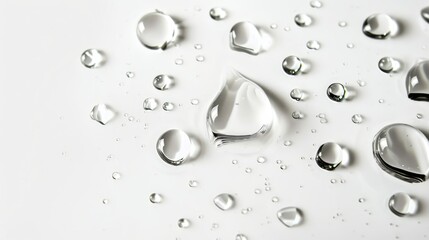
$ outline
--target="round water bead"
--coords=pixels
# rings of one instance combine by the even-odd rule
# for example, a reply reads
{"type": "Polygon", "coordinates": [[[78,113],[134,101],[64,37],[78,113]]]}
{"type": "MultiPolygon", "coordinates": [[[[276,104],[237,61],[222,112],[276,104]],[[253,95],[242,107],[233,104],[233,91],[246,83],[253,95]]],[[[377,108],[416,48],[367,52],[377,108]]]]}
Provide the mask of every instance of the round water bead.
{"type": "Polygon", "coordinates": [[[338,24],[339,27],[346,27],[347,26],[347,22],[345,21],[339,21],[338,24]]]}
{"type": "Polygon", "coordinates": [[[187,160],[190,156],[192,148],[191,140],[189,136],[183,131],[178,129],[171,129],[162,134],[159,138],[156,145],[156,149],[158,154],[162,160],[171,165],[177,166],[180,165],[187,160]]]}
{"type": "Polygon", "coordinates": [[[429,6],[424,8],[421,10],[421,15],[424,20],[428,23],[429,23],[429,6]]]}
{"type": "Polygon", "coordinates": [[[154,98],[149,97],[151,98],[146,98],[143,103],[143,109],[148,111],[152,111],[156,109],[158,106],[158,101],[154,98]]]}
{"type": "Polygon", "coordinates": [[[301,13],[295,16],[294,20],[297,25],[301,27],[306,27],[311,25],[312,23],[312,19],[309,15],[301,13]]]}
{"type": "Polygon", "coordinates": [[[189,187],[197,187],[199,185],[198,181],[194,180],[190,180],[188,183],[189,187]]]}
{"type": "Polygon", "coordinates": [[[282,63],[282,67],[286,74],[287,73],[289,75],[297,75],[300,71],[302,67],[303,64],[300,58],[297,57],[292,55],[285,58],[282,63]]]}
{"type": "Polygon", "coordinates": [[[176,23],[174,21],[170,16],[158,11],[155,12],[152,12],[145,15],[138,21],[137,28],[137,36],[140,42],[147,48],[156,50],[159,49],[165,50],[169,44],[175,41],[178,32],[176,23]]]}
{"type": "Polygon", "coordinates": [[[182,218],[178,220],[177,224],[179,228],[189,228],[191,224],[190,220],[185,218],[182,218]]]}
{"type": "Polygon", "coordinates": [[[215,7],[215,8],[210,9],[209,13],[210,17],[214,20],[222,20],[226,18],[227,16],[227,11],[224,9],[219,7],[215,7]]]}
{"type": "Polygon", "coordinates": [[[323,5],[321,1],[317,0],[314,0],[310,1],[310,6],[313,8],[321,8],[323,5]]]}
{"type": "Polygon", "coordinates": [[[174,85],[174,78],[170,76],[163,74],[156,76],[153,81],[153,85],[156,89],[161,90],[161,91],[166,90],[170,88],[174,85]]]}
{"type": "Polygon", "coordinates": [[[405,193],[397,193],[393,195],[389,199],[388,203],[389,209],[396,215],[401,217],[403,216],[407,216],[416,214],[418,210],[418,202],[416,199],[405,193]]]}
{"type": "Polygon", "coordinates": [[[354,114],[351,119],[353,123],[358,124],[362,123],[363,121],[363,116],[360,114],[354,114]]]}
{"type": "Polygon", "coordinates": [[[306,45],[308,49],[315,50],[319,50],[321,46],[320,42],[319,42],[315,40],[311,40],[307,42],[306,45]]]}
{"type": "Polygon", "coordinates": [[[303,95],[304,95],[302,91],[300,89],[294,88],[296,89],[292,89],[290,93],[290,96],[293,100],[300,101],[303,99],[303,95]]]}
{"type": "Polygon", "coordinates": [[[163,110],[166,111],[170,111],[174,110],[174,106],[175,107],[173,103],[169,102],[164,102],[162,106],[163,110]]]}
{"type": "Polygon", "coordinates": [[[235,238],[235,240],[247,240],[248,238],[243,234],[237,234],[235,238]]]}
{"type": "Polygon", "coordinates": [[[118,172],[113,172],[112,174],[112,178],[115,180],[117,180],[121,179],[121,174],[118,172]]]}
{"type": "Polygon", "coordinates": [[[344,156],[343,155],[343,149],[339,144],[331,142],[329,142],[320,146],[316,154],[315,160],[319,167],[323,169],[328,170],[330,171],[335,169],[336,167],[340,165],[343,160],[344,156]]]}
{"type": "Polygon", "coordinates": [[[377,39],[384,39],[397,35],[399,31],[399,26],[397,22],[387,14],[373,14],[366,19],[363,24],[362,29],[363,32],[366,36],[377,39]]]}
{"type": "Polygon", "coordinates": [[[327,95],[329,98],[330,99],[334,101],[339,102],[343,101],[346,97],[346,93],[347,93],[345,86],[340,83],[332,83],[327,89],[327,95]]]}
{"type": "Polygon", "coordinates": [[[379,69],[383,72],[388,73],[392,73],[396,72],[400,69],[401,65],[399,61],[394,58],[390,57],[384,57],[379,60],[378,65],[379,69]]]}
{"type": "Polygon", "coordinates": [[[266,158],[262,156],[258,156],[260,157],[257,157],[257,162],[260,163],[265,163],[266,162],[266,158]]]}
{"type": "Polygon", "coordinates": [[[152,204],[153,203],[157,204],[162,202],[163,200],[163,198],[161,194],[155,193],[153,193],[149,195],[149,200],[152,204]]]}
{"type": "Polygon", "coordinates": [[[81,62],[85,67],[90,68],[96,68],[102,66],[105,62],[105,55],[101,50],[95,49],[88,49],[84,51],[81,56],[81,62]]]}

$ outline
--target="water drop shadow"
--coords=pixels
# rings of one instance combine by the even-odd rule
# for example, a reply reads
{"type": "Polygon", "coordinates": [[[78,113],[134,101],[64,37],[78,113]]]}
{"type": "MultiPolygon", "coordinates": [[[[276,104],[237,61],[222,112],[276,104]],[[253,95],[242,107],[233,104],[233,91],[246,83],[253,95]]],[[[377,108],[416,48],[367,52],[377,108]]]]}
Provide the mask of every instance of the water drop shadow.
{"type": "Polygon", "coordinates": [[[406,29],[407,29],[404,23],[403,19],[399,18],[395,16],[396,17],[391,17],[397,22],[398,28],[398,29],[397,33],[393,36],[391,37],[396,38],[401,36],[405,36],[407,31],[406,29]]]}
{"type": "Polygon", "coordinates": [[[343,159],[340,166],[342,168],[348,168],[354,165],[355,161],[355,155],[353,151],[351,151],[349,147],[345,146],[343,146],[342,149],[342,153],[343,159]]]}
{"type": "Polygon", "coordinates": [[[346,87],[347,91],[347,95],[345,99],[346,101],[350,101],[354,100],[357,96],[357,89],[355,87],[351,86],[348,86],[346,87]]]}
{"type": "Polygon", "coordinates": [[[202,154],[203,150],[203,148],[201,142],[198,138],[191,134],[188,134],[189,137],[191,142],[191,146],[192,146],[189,154],[189,158],[188,161],[191,162],[195,160],[202,154]]]}
{"type": "Polygon", "coordinates": [[[172,42],[173,45],[185,41],[186,37],[187,30],[184,24],[183,25],[184,20],[176,16],[172,15],[170,15],[170,16],[176,24],[177,32],[177,33],[174,40],[172,42]]]}

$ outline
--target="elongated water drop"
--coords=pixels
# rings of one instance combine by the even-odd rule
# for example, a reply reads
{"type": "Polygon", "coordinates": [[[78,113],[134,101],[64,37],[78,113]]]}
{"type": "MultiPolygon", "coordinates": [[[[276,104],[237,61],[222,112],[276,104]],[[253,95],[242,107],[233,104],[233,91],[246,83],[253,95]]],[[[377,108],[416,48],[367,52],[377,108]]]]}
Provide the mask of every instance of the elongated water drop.
{"type": "Polygon", "coordinates": [[[429,23],[429,6],[424,8],[421,10],[421,15],[424,20],[428,23],[429,23]]]}
{"type": "Polygon", "coordinates": [[[97,104],[99,105],[95,105],[91,111],[90,114],[91,119],[92,119],[98,122],[103,125],[107,124],[110,121],[115,117],[115,113],[110,107],[105,104],[97,104]]]}
{"type": "Polygon", "coordinates": [[[248,240],[248,238],[243,234],[237,234],[235,238],[235,240],[248,240]]]}
{"type": "Polygon", "coordinates": [[[303,216],[302,212],[299,208],[293,207],[287,207],[281,209],[277,212],[277,216],[281,223],[282,222],[285,226],[289,227],[293,227],[298,225],[302,222],[303,218],[303,216]]]}
{"type": "Polygon", "coordinates": [[[363,32],[366,36],[377,39],[384,39],[392,37],[398,34],[399,30],[399,26],[398,24],[393,18],[386,14],[373,14],[366,19],[363,24],[362,29],[363,32]]]}
{"type": "Polygon", "coordinates": [[[83,52],[81,56],[81,62],[85,67],[90,68],[96,68],[102,66],[105,62],[106,60],[105,55],[101,50],[95,49],[88,49],[83,52]]]}
{"type": "Polygon", "coordinates": [[[429,60],[425,60],[415,64],[409,71],[406,77],[406,85],[408,97],[413,100],[424,101],[429,101],[429,60]]]}
{"type": "Polygon", "coordinates": [[[306,27],[311,25],[312,23],[312,19],[309,15],[301,13],[302,14],[297,14],[294,19],[295,23],[299,26],[302,27],[306,27]]]}
{"type": "Polygon", "coordinates": [[[345,87],[340,83],[332,83],[327,89],[327,95],[329,98],[330,99],[334,101],[339,102],[343,101],[346,97],[347,91],[345,87]]]}
{"type": "Polygon", "coordinates": [[[156,145],[157,152],[161,159],[167,163],[175,166],[180,165],[184,162],[189,159],[192,151],[192,143],[190,138],[184,131],[177,129],[171,129],[162,134],[159,138],[156,145]]]}
{"type": "Polygon", "coordinates": [[[343,149],[339,144],[331,142],[329,142],[320,146],[316,154],[315,160],[319,167],[323,168],[321,169],[329,170],[329,171],[333,170],[340,165],[343,160],[343,149]]]}
{"type": "Polygon", "coordinates": [[[382,170],[402,180],[413,183],[414,182],[423,182],[429,178],[429,142],[425,135],[419,130],[409,125],[403,124],[392,124],[381,129],[375,136],[373,142],[373,153],[376,161],[382,170]]]}
{"type": "Polygon", "coordinates": [[[405,193],[397,193],[393,195],[389,198],[388,204],[389,208],[395,215],[400,216],[400,217],[413,215],[417,213],[418,209],[418,202],[416,199],[409,195],[405,193]]]}
{"type": "Polygon", "coordinates": [[[160,11],[156,11],[147,14],[142,17],[139,21],[137,25],[137,36],[141,43],[147,48],[156,50],[159,49],[165,50],[170,44],[176,40],[178,32],[177,26],[173,19],[169,16],[160,11]]]}
{"type": "Polygon", "coordinates": [[[400,69],[401,65],[399,61],[394,58],[390,57],[384,57],[380,59],[378,63],[378,66],[380,70],[386,73],[392,73],[396,72],[400,69]]]}
{"type": "Polygon", "coordinates": [[[234,70],[229,70],[224,73],[225,84],[220,92],[209,107],[207,115],[207,123],[209,134],[211,139],[218,147],[229,143],[237,142],[259,138],[267,134],[271,129],[274,118],[274,111],[268,98],[263,89],[258,86],[258,85],[234,70]]]}
{"type": "Polygon", "coordinates": [[[224,211],[227,210],[228,210],[234,207],[235,203],[234,197],[232,195],[225,193],[224,193],[217,195],[213,200],[214,204],[220,209],[224,211]]]}
{"type": "Polygon", "coordinates": [[[209,13],[210,17],[214,20],[222,20],[226,18],[227,17],[227,13],[225,9],[219,7],[215,7],[215,8],[210,9],[209,13]]]}
{"type": "Polygon", "coordinates": [[[231,49],[247,53],[254,55],[258,55],[262,48],[262,37],[257,27],[249,22],[239,22],[232,27],[230,31],[230,45],[231,49]]]}

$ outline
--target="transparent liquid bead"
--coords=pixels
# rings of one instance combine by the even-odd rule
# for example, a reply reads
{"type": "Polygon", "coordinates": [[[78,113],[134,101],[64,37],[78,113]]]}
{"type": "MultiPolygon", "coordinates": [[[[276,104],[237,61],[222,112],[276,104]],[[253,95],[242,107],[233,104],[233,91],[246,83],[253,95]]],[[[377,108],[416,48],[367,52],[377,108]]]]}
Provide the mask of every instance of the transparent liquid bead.
{"type": "Polygon", "coordinates": [[[417,200],[411,196],[405,193],[396,193],[391,196],[388,202],[389,210],[390,208],[391,212],[400,217],[407,216],[415,215],[417,213],[418,209],[418,205],[419,205],[417,200]]]}
{"type": "Polygon", "coordinates": [[[346,27],[347,26],[347,22],[345,21],[339,21],[338,24],[339,27],[346,27]]]}
{"type": "Polygon", "coordinates": [[[312,19],[309,15],[301,13],[299,14],[297,14],[294,18],[295,23],[299,26],[302,27],[306,27],[311,25],[312,23],[312,19]]]}
{"type": "Polygon", "coordinates": [[[257,158],[257,163],[264,163],[268,160],[264,157],[262,156],[260,156],[258,157],[257,158]]]}
{"type": "Polygon", "coordinates": [[[97,68],[101,66],[105,63],[106,59],[105,55],[101,50],[95,49],[88,49],[84,51],[81,56],[81,62],[85,67],[90,68],[97,68]]]}
{"type": "Polygon", "coordinates": [[[315,40],[311,40],[307,42],[306,45],[308,49],[315,50],[319,50],[321,46],[320,42],[319,42],[315,40]]]}
{"type": "Polygon", "coordinates": [[[391,124],[381,129],[375,136],[373,142],[373,155],[380,168],[391,175],[405,181],[413,183],[416,182],[422,182],[428,179],[429,175],[429,142],[425,135],[418,129],[406,124],[391,124]]]}
{"type": "Polygon", "coordinates": [[[384,39],[392,37],[397,35],[399,31],[399,26],[397,22],[387,14],[373,14],[366,19],[363,24],[362,29],[363,32],[366,36],[377,39],[384,39]]]}
{"type": "Polygon", "coordinates": [[[190,180],[188,183],[189,187],[192,187],[193,188],[198,186],[199,185],[198,181],[194,180],[190,180]]]}
{"type": "Polygon", "coordinates": [[[174,78],[170,76],[163,74],[156,76],[153,81],[153,85],[156,89],[161,90],[161,91],[170,89],[174,84],[174,78]]]}
{"type": "Polygon", "coordinates": [[[143,102],[143,109],[148,111],[152,111],[156,109],[158,106],[158,101],[154,98],[149,97],[151,98],[146,98],[143,102]]]}
{"type": "Polygon", "coordinates": [[[429,23],[429,6],[424,8],[421,10],[421,15],[424,20],[428,23],[429,23]]]}
{"type": "Polygon", "coordinates": [[[248,240],[248,238],[243,234],[237,234],[235,238],[235,240],[248,240]]]}
{"type": "Polygon", "coordinates": [[[354,114],[351,119],[353,123],[358,124],[362,123],[363,121],[363,116],[360,114],[354,114]]]}
{"type": "Polygon", "coordinates": [[[268,134],[271,129],[274,118],[274,112],[269,99],[262,88],[255,83],[245,77],[235,70],[229,70],[224,75],[225,83],[220,92],[209,107],[207,115],[207,123],[209,134],[211,139],[218,147],[230,143],[257,139],[268,134]]]}
{"type": "Polygon", "coordinates": [[[191,224],[191,221],[190,220],[185,218],[182,218],[178,220],[177,224],[179,228],[189,228],[191,224]]]}
{"type": "Polygon", "coordinates": [[[170,16],[163,13],[159,11],[155,11],[147,14],[142,17],[138,22],[137,27],[137,36],[140,42],[146,47],[150,49],[158,50],[159,49],[164,50],[172,43],[176,40],[178,32],[178,28],[175,22],[170,16]]]}
{"type": "Polygon", "coordinates": [[[254,55],[258,55],[262,49],[262,42],[263,44],[262,37],[258,29],[256,26],[249,22],[238,22],[231,28],[229,36],[230,38],[230,47],[234,50],[243,52],[254,55]]]}
{"type": "Polygon", "coordinates": [[[149,195],[149,201],[152,203],[157,204],[162,202],[163,200],[163,196],[161,194],[157,193],[153,193],[149,195]]]}
{"type": "Polygon", "coordinates": [[[317,0],[314,0],[310,1],[310,6],[313,8],[321,8],[323,5],[321,1],[317,0]]]}
{"type": "Polygon", "coordinates": [[[429,101],[429,60],[425,60],[415,64],[408,72],[406,78],[406,88],[409,99],[420,101],[429,101]]]}
{"type": "Polygon", "coordinates": [[[385,73],[392,73],[396,72],[400,69],[401,65],[399,61],[391,57],[384,57],[380,59],[378,63],[378,66],[381,71],[385,73]]]}
{"type": "Polygon", "coordinates": [[[300,101],[303,99],[303,95],[304,95],[302,91],[299,89],[296,88],[292,90],[291,89],[290,96],[293,100],[300,101]]]}
{"type": "Polygon", "coordinates": [[[218,20],[222,20],[226,18],[227,16],[227,11],[224,9],[219,7],[215,7],[215,8],[210,9],[209,14],[212,19],[218,21],[218,20]]]}
{"type": "Polygon", "coordinates": [[[302,119],[304,118],[304,114],[299,111],[295,111],[291,113],[292,117],[292,118],[297,119],[302,119]]]}
{"type": "Polygon", "coordinates": [[[188,160],[191,154],[192,148],[192,143],[190,138],[184,131],[177,129],[171,129],[162,134],[159,138],[156,144],[156,149],[158,154],[162,160],[171,165],[177,166],[183,164],[187,160],[188,160]]]}
{"type": "Polygon", "coordinates": [[[302,222],[303,218],[303,216],[302,212],[299,208],[293,207],[286,207],[281,209],[277,212],[277,216],[281,223],[282,222],[285,226],[290,227],[294,227],[298,225],[302,222]]]}
{"type": "Polygon", "coordinates": [[[105,125],[109,122],[114,118],[116,114],[115,113],[108,105],[104,104],[97,104],[99,105],[95,105],[91,111],[90,114],[91,119],[92,119],[98,122],[103,125],[105,125]]]}
{"type": "Polygon", "coordinates": [[[343,149],[339,144],[331,142],[329,142],[320,146],[316,154],[315,160],[316,160],[317,165],[323,169],[331,171],[332,170],[333,170],[340,165],[343,160],[344,156],[343,155],[343,149]]]}
{"type": "Polygon", "coordinates": [[[286,73],[289,75],[297,75],[300,71],[302,67],[303,63],[302,63],[301,59],[295,56],[289,56],[285,58],[282,63],[282,67],[285,73],[286,73]]]}
{"type": "Polygon", "coordinates": [[[121,174],[118,172],[113,172],[112,175],[112,179],[116,180],[120,180],[121,178],[121,174]]]}
{"type": "Polygon", "coordinates": [[[173,103],[169,102],[164,102],[162,106],[162,109],[165,111],[170,111],[174,110],[175,106],[173,103]]]}
{"type": "Polygon", "coordinates": [[[234,197],[231,194],[224,193],[217,195],[213,200],[214,204],[220,209],[224,211],[228,210],[234,207],[235,203],[234,197]]]}
{"type": "Polygon", "coordinates": [[[330,99],[334,101],[339,102],[343,101],[346,97],[347,90],[346,89],[341,83],[332,83],[327,89],[327,95],[329,98],[330,99]]]}

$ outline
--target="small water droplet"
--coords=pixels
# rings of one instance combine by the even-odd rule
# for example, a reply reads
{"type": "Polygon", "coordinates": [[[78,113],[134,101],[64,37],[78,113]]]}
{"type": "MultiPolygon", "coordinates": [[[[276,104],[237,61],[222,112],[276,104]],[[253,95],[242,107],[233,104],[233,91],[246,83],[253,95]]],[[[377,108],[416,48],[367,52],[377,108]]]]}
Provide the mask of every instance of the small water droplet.
{"type": "Polygon", "coordinates": [[[281,164],[282,162],[282,160],[276,160],[276,164],[281,164]]]}
{"type": "Polygon", "coordinates": [[[248,209],[245,208],[241,210],[241,213],[244,215],[248,213],[248,209]]]}
{"type": "Polygon", "coordinates": [[[191,104],[194,105],[198,105],[199,104],[199,100],[197,99],[191,99],[191,104]]]}
{"type": "Polygon", "coordinates": [[[163,196],[161,194],[157,193],[153,193],[149,195],[149,201],[152,203],[157,204],[162,202],[163,200],[163,196]]]}
{"type": "Polygon", "coordinates": [[[338,182],[337,181],[336,179],[332,179],[331,178],[330,183],[334,184],[338,182]]]}
{"type": "Polygon", "coordinates": [[[406,85],[408,97],[413,100],[420,101],[429,101],[429,60],[425,60],[417,63],[408,71],[406,78],[406,85]]]}
{"type": "Polygon", "coordinates": [[[383,99],[379,99],[378,102],[380,103],[384,103],[386,101],[383,99]]]}
{"type": "Polygon", "coordinates": [[[418,210],[418,202],[416,199],[409,195],[405,193],[396,193],[391,196],[388,202],[389,209],[396,215],[401,217],[404,216],[410,216],[416,214],[418,210]]]}
{"type": "Polygon", "coordinates": [[[277,216],[281,223],[282,222],[285,226],[290,227],[294,227],[298,225],[302,222],[303,218],[303,216],[302,212],[299,208],[293,207],[286,207],[281,209],[277,212],[277,216]]]}
{"type": "Polygon", "coordinates": [[[361,80],[357,80],[358,85],[361,87],[363,87],[367,85],[367,83],[365,81],[361,80]]]}
{"type": "Polygon", "coordinates": [[[310,0],[310,6],[313,8],[321,8],[323,5],[321,1],[316,0],[312,0],[311,2],[310,0]]]}
{"type": "Polygon", "coordinates": [[[162,106],[163,110],[166,111],[170,111],[174,110],[175,107],[173,103],[169,102],[164,102],[162,106]]]}
{"type": "Polygon", "coordinates": [[[338,24],[339,27],[343,27],[342,28],[347,26],[348,25],[346,21],[339,21],[338,24]]]}
{"type": "Polygon", "coordinates": [[[193,188],[198,186],[199,185],[198,181],[194,180],[190,180],[188,183],[189,187],[192,187],[193,188]]]}
{"type": "Polygon", "coordinates": [[[105,63],[106,59],[105,53],[100,50],[96,49],[88,49],[84,51],[81,56],[81,62],[85,67],[90,68],[97,68],[101,66],[105,63]]]}
{"type": "Polygon", "coordinates": [[[126,73],[127,78],[134,78],[135,74],[134,72],[129,71],[127,72],[126,73]]]}
{"type": "Polygon", "coordinates": [[[419,113],[417,114],[416,115],[417,119],[422,119],[423,117],[423,115],[419,113]]]}
{"type": "Polygon", "coordinates": [[[311,40],[307,42],[306,45],[308,49],[315,50],[319,50],[321,46],[320,42],[319,42],[315,40],[311,40]]]}
{"type": "Polygon", "coordinates": [[[103,199],[102,202],[104,205],[109,204],[109,199],[103,199]]]}
{"type": "Polygon", "coordinates": [[[306,27],[311,25],[312,23],[312,19],[309,15],[301,13],[302,14],[297,14],[294,18],[295,23],[299,26],[302,27],[306,27]]]}
{"type": "Polygon", "coordinates": [[[252,171],[252,169],[250,168],[246,168],[245,171],[247,173],[251,173],[252,171]]]}
{"type": "Polygon", "coordinates": [[[421,15],[424,20],[428,23],[429,23],[429,6],[424,8],[421,10],[421,15]]]}
{"type": "Polygon", "coordinates": [[[297,75],[300,71],[302,67],[303,63],[302,63],[301,59],[295,56],[288,56],[283,60],[282,65],[283,70],[289,75],[297,75]]]}
{"type": "Polygon", "coordinates": [[[351,49],[355,47],[356,46],[352,43],[347,43],[346,47],[347,45],[347,48],[351,49]]]}
{"type": "Polygon", "coordinates": [[[202,49],[202,44],[195,44],[194,47],[197,51],[198,50],[202,49]]]}
{"type": "Polygon", "coordinates": [[[275,203],[279,202],[279,198],[275,196],[273,197],[272,198],[272,202],[275,203]]]}
{"type": "Polygon", "coordinates": [[[335,143],[331,142],[329,142],[320,146],[316,154],[315,160],[319,167],[323,169],[330,170],[334,170],[343,160],[343,148],[339,145],[335,143]]]}
{"type": "Polygon", "coordinates": [[[302,119],[304,118],[304,114],[299,111],[296,111],[292,112],[292,118],[297,119],[302,119]]]}
{"type": "Polygon", "coordinates": [[[180,218],[182,219],[179,219],[177,223],[178,227],[183,229],[185,228],[189,228],[191,224],[191,221],[190,220],[185,218],[180,218]]]}
{"type": "Polygon", "coordinates": [[[235,201],[234,197],[230,194],[226,193],[224,193],[217,195],[213,200],[214,204],[220,209],[224,211],[229,210],[234,207],[235,203],[235,201]]]}
{"type": "Polygon", "coordinates": [[[184,60],[180,58],[176,58],[178,59],[175,59],[175,64],[178,65],[183,65],[184,61],[184,60]]]}
{"type": "Polygon", "coordinates": [[[311,129],[311,133],[316,133],[317,132],[316,129],[311,129]]]}
{"type": "Polygon", "coordinates": [[[400,69],[401,65],[399,61],[391,57],[384,57],[379,60],[378,65],[379,69],[383,72],[388,73],[394,73],[398,71],[400,69]]]}
{"type": "Polygon", "coordinates": [[[292,145],[292,141],[288,140],[287,140],[284,142],[284,146],[291,146],[292,145]]]}
{"type": "Polygon", "coordinates": [[[265,191],[271,191],[271,187],[267,186],[265,187],[265,191]]]}
{"type": "Polygon", "coordinates": [[[364,203],[366,201],[365,198],[359,198],[358,201],[360,203],[364,203]]]}
{"type": "Polygon", "coordinates": [[[226,18],[227,16],[227,11],[224,9],[219,7],[215,7],[215,8],[210,9],[209,14],[212,19],[218,21],[218,20],[222,20],[226,18]]]}
{"type": "Polygon", "coordinates": [[[329,121],[325,118],[320,118],[320,123],[324,124],[328,122],[329,121]]]}
{"type": "Polygon", "coordinates": [[[146,98],[143,103],[143,109],[148,111],[152,111],[156,109],[158,106],[158,101],[154,98],[149,97],[151,98],[146,98]]]}
{"type": "Polygon", "coordinates": [[[99,105],[95,105],[91,111],[90,114],[91,119],[92,119],[98,122],[103,125],[104,125],[111,121],[115,116],[116,115],[114,111],[108,106],[104,104],[97,104],[99,105]]]}
{"type": "Polygon", "coordinates": [[[140,42],[147,48],[156,50],[160,49],[164,50],[176,40],[178,32],[177,26],[173,19],[170,16],[158,11],[152,12],[145,15],[138,21],[137,28],[137,36],[140,42]]]}
{"type": "Polygon", "coordinates": [[[284,31],[288,31],[286,32],[290,31],[290,27],[284,27],[284,31]]]}
{"type": "Polygon", "coordinates": [[[257,162],[260,163],[265,163],[266,162],[266,158],[262,156],[258,156],[260,157],[257,157],[257,162]]]}
{"type": "Polygon", "coordinates": [[[327,89],[327,95],[329,98],[330,99],[334,101],[339,102],[343,101],[346,97],[347,91],[345,87],[345,86],[340,83],[332,83],[327,89]]]}
{"type": "Polygon", "coordinates": [[[174,87],[174,78],[170,76],[163,74],[156,76],[153,81],[153,86],[157,89],[162,91],[165,90],[170,89],[173,85],[174,87]]]}
{"type": "Polygon", "coordinates": [[[287,166],[285,165],[280,165],[280,169],[282,170],[286,170],[287,168],[287,166]]]}
{"type": "Polygon", "coordinates": [[[232,160],[232,164],[236,165],[237,163],[238,165],[238,160],[232,160]]]}
{"type": "Polygon", "coordinates": [[[260,194],[263,192],[259,189],[255,189],[254,192],[256,194],[260,194]]]}
{"type": "Polygon", "coordinates": [[[232,27],[230,31],[230,45],[231,49],[255,55],[259,54],[262,48],[262,38],[258,29],[256,26],[249,22],[239,22],[232,27]]]}
{"type": "Polygon", "coordinates": [[[197,62],[201,62],[205,61],[205,57],[201,55],[197,55],[199,56],[196,56],[196,60],[197,62]]]}
{"type": "Polygon", "coordinates": [[[296,89],[292,89],[290,93],[290,96],[293,100],[300,101],[303,99],[303,95],[304,95],[302,91],[300,89],[294,88],[296,89]]]}
{"type": "Polygon", "coordinates": [[[362,123],[363,121],[363,116],[360,114],[354,114],[351,119],[353,123],[358,124],[362,123]]]}
{"type": "Polygon", "coordinates": [[[237,234],[235,238],[235,240],[247,240],[248,238],[243,234],[237,234]]]}
{"type": "Polygon", "coordinates": [[[117,180],[121,179],[121,174],[118,172],[113,172],[112,174],[112,178],[115,180],[117,180]]]}
{"type": "Polygon", "coordinates": [[[159,138],[156,145],[157,152],[161,159],[167,163],[176,166],[180,165],[187,160],[188,160],[192,151],[192,145],[190,137],[183,131],[178,129],[171,129],[162,134],[159,138]]]}
{"type": "Polygon", "coordinates": [[[272,29],[277,29],[278,27],[278,25],[276,24],[271,24],[270,27],[272,29]]]}
{"type": "Polygon", "coordinates": [[[377,39],[385,39],[396,35],[399,31],[399,26],[398,24],[393,18],[386,14],[373,14],[366,19],[363,24],[362,29],[363,32],[366,36],[377,39]]]}

